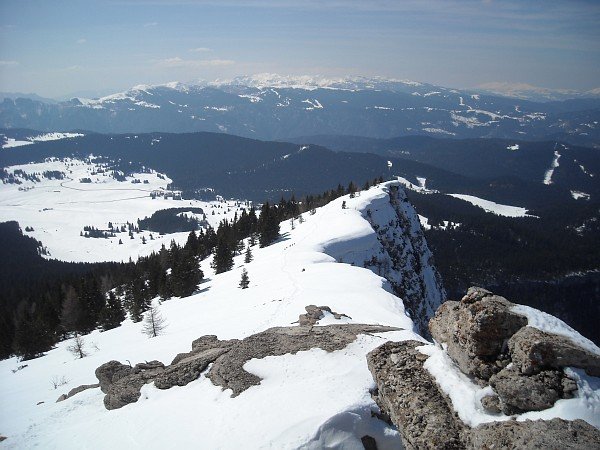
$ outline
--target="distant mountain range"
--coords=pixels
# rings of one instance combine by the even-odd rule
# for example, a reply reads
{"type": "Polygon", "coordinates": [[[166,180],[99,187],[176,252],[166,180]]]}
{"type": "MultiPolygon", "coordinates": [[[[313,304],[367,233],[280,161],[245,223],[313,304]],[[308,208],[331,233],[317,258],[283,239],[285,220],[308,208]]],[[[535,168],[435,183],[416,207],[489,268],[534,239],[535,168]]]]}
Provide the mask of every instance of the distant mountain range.
{"type": "Polygon", "coordinates": [[[380,176],[400,175],[416,185],[419,178],[425,178],[429,189],[450,193],[471,194],[502,203],[536,209],[565,204],[579,204],[600,199],[600,154],[587,148],[547,141],[534,142],[496,139],[437,139],[423,136],[377,139],[346,136],[320,136],[297,138],[294,143],[262,141],[219,133],[159,133],[110,135],[95,133],[42,133],[38,131],[21,129],[0,129],[0,167],[24,163],[49,157],[86,156],[91,153],[121,162],[125,172],[144,166],[166,173],[172,178],[176,187],[189,193],[211,187],[225,197],[278,200],[280,196],[314,194],[351,181],[359,184],[380,176]]]}
{"type": "Polygon", "coordinates": [[[44,131],[62,131],[85,130],[107,133],[178,132],[210,131],[268,140],[288,140],[299,136],[322,135],[357,135],[375,138],[388,138],[411,135],[453,138],[501,138],[527,140],[551,139],[587,146],[600,146],[600,98],[578,98],[561,101],[540,102],[447,88],[412,81],[362,77],[331,79],[308,77],[286,77],[264,74],[256,76],[236,78],[232,80],[193,84],[171,83],[153,86],[139,85],[127,91],[95,99],[75,98],[65,102],[53,103],[31,98],[5,98],[0,105],[0,128],[28,128],[44,131]]]}

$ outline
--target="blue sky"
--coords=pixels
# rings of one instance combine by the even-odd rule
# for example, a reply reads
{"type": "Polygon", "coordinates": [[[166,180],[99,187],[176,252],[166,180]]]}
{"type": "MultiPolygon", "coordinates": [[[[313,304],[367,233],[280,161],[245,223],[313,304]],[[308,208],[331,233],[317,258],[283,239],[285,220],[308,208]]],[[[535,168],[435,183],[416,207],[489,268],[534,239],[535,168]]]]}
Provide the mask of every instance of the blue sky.
{"type": "Polygon", "coordinates": [[[295,0],[187,0],[53,1],[0,0],[0,91],[36,93],[52,98],[84,91],[102,93],[119,91],[140,83],[188,82],[200,79],[230,78],[236,75],[271,72],[287,75],[374,75],[416,80],[453,87],[468,88],[491,82],[526,83],[537,86],[583,90],[600,87],[600,1],[505,0],[361,0],[295,0]]]}

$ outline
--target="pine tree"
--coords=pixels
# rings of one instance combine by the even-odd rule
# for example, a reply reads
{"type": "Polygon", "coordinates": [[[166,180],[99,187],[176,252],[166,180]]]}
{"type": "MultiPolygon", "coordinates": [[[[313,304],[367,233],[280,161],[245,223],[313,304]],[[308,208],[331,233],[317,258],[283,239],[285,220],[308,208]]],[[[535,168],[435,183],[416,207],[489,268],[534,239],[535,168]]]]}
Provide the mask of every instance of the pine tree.
{"type": "Polygon", "coordinates": [[[242,272],[240,283],[239,282],[239,287],[242,289],[247,289],[249,286],[249,278],[247,270],[244,268],[242,272]]]}
{"type": "Polygon", "coordinates": [[[346,209],[347,208],[345,199],[342,203],[342,209],[346,209]]]}
{"type": "Polygon", "coordinates": [[[249,263],[253,260],[253,256],[251,250],[250,244],[249,244],[246,250],[245,254],[244,263],[249,263]]]}
{"type": "Polygon", "coordinates": [[[276,240],[279,235],[280,228],[277,216],[277,211],[275,207],[271,207],[268,202],[263,205],[259,219],[258,226],[260,247],[264,247],[269,245],[276,240]]]}
{"type": "Polygon", "coordinates": [[[60,317],[60,323],[64,332],[80,331],[81,325],[81,318],[83,314],[81,305],[76,290],[71,286],[63,286],[64,300],[62,304],[62,309],[60,317]]]}
{"type": "Polygon", "coordinates": [[[104,306],[99,315],[99,325],[104,331],[118,327],[125,319],[125,312],[119,300],[112,291],[108,293],[108,298],[104,306]]]}
{"type": "Polygon", "coordinates": [[[48,330],[46,325],[39,317],[31,315],[29,312],[23,312],[16,325],[15,335],[13,341],[13,349],[16,355],[21,357],[22,361],[35,358],[41,355],[46,351],[51,349],[55,341],[52,333],[48,330]]]}
{"type": "Polygon", "coordinates": [[[298,217],[298,220],[299,224],[303,224],[305,220],[302,214],[301,213],[298,217]]]}
{"type": "Polygon", "coordinates": [[[161,316],[160,312],[157,307],[152,306],[145,312],[144,325],[142,331],[145,334],[150,338],[155,337],[161,334],[167,325],[165,319],[161,316]]]}

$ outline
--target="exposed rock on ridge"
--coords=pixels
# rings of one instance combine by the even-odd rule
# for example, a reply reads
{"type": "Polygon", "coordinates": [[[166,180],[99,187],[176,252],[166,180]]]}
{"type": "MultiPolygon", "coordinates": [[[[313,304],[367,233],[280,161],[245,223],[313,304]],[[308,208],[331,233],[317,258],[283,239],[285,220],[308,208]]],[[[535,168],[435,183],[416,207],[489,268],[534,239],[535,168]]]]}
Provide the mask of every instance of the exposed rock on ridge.
{"type": "Polygon", "coordinates": [[[382,247],[384,252],[363,264],[388,280],[396,293],[402,299],[406,310],[415,324],[418,331],[422,336],[429,336],[428,321],[433,317],[436,310],[446,299],[446,294],[442,284],[440,276],[433,264],[433,255],[427,245],[416,211],[409,201],[403,189],[393,183],[389,188],[389,202],[394,211],[394,217],[384,216],[379,209],[369,209],[366,213],[367,219],[376,233],[377,238],[382,247]]]}
{"type": "Polygon", "coordinates": [[[222,341],[211,335],[201,337],[192,343],[192,352],[178,354],[169,366],[165,367],[162,363],[155,361],[139,364],[133,368],[115,361],[110,361],[97,368],[96,373],[101,389],[105,393],[104,404],[107,409],[116,409],[138,400],[141,395],[140,390],[143,385],[153,381],[158,389],[167,389],[176,385],[182,386],[197,379],[204,370],[213,362],[213,366],[206,375],[214,384],[233,391],[233,396],[237,396],[250,387],[260,384],[261,379],[255,375],[245,371],[242,366],[251,359],[282,355],[316,348],[320,348],[329,352],[342,349],[355,340],[359,334],[379,333],[398,330],[398,328],[378,325],[348,324],[313,327],[309,326],[271,328],[240,340],[235,339],[222,341]]]}
{"type": "MultiPolygon", "coordinates": [[[[573,366],[581,368],[593,375],[597,373],[600,356],[580,347],[568,338],[544,332],[527,326],[527,318],[512,312],[512,303],[481,288],[471,288],[461,302],[448,302],[440,307],[430,325],[432,335],[437,341],[446,345],[448,355],[464,373],[483,386],[490,384],[495,394],[482,398],[482,405],[492,413],[512,414],[549,408],[560,398],[571,398],[577,389],[577,383],[564,375],[564,366],[573,366]]],[[[600,431],[583,420],[568,421],[557,419],[552,420],[492,422],[471,428],[460,420],[450,400],[423,366],[426,356],[415,349],[420,343],[409,341],[398,343],[389,342],[371,352],[366,359],[378,388],[376,400],[400,430],[406,449],[453,448],[469,449],[492,448],[512,449],[557,448],[581,449],[600,448],[600,431]]]]}

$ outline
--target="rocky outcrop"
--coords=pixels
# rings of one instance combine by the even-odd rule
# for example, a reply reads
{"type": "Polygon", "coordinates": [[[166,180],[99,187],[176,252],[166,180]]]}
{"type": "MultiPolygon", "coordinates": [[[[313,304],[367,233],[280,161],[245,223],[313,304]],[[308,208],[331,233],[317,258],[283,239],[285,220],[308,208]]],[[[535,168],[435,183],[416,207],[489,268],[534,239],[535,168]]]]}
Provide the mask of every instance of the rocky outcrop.
{"type": "Polygon", "coordinates": [[[97,388],[101,385],[99,383],[97,384],[81,385],[76,387],[72,389],[66,394],[62,394],[56,401],[56,402],[60,402],[72,397],[77,394],[86,390],[91,389],[97,388]]]}
{"type": "Polygon", "coordinates": [[[389,342],[372,351],[367,357],[368,365],[377,386],[374,397],[381,409],[399,429],[406,450],[445,449],[500,449],[504,450],[529,449],[570,449],[585,450],[593,448],[600,448],[600,431],[582,420],[566,421],[561,419],[529,421],[513,421],[491,422],[472,428],[463,423],[454,411],[451,401],[437,385],[422,363],[428,358],[414,348],[424,344],[415,341],[389,342]]]}
{"type": "Polygon", "coordinates": [[[531,376],[523,376],[515,367],[509,367],[504,369],[490,378],[490,384],[500,399],[501,410],[507,415],[529,411],[537,411],[549,408],[560,398],[572,398],[572,392],[564,393],[563,388],[563,379],[566,378],[563,372],[558,370],[545,370],[531,376]]]}
{"type": "Polygon", "coordinates": [[[327,312],[333,315],[335,319],[340,320],[342,317],[351,318],[345,314],[343,314],[332,311],[330,307],[324,306],[309,305],[305,307],[306,314],[300,314],[298,322],[300,326],[310,326],[315,325],[318,321],[324,317],[324,312],[327,312]]]}
{"type": "Polygon", "coordinates": [[[493,375],[501,370],[510,362],[507,352],[509,338],[520,329],[527,324],[527,318],[510,311],[513,304],[504,298],[480,288],[470,288],[467,294],[460,302],[448,301],[441,306],[429,323],[429,328],[434,339],[439,342],[446,344],[448,354],[458,365],[463,372],[485,382],[493,375]]]}
{"type": "Polygon", "coordinates": [[[414,341],[397,342],[388,342],[369,353],[367,358],[368,366],[378,387],[374,396],[381,409],[386,412],[401,432],[404,447],[408,450],[417,449],[458,449],[462,448],[464,430],[449,406],[442,392],[437,388],[434,380],[423,366],[426,356],[414,349],[424,343],[414,341]]]}
{"type": "Polygon", "coordinates": [[[402,299],[405,309],[409,314],[421,336],[428,337],[429,333],[427,326],[429,320],[434,314],[436,310],[446,299],[446,294],[439,274],[433,263],[433,255],[428,246],[416,211],[403,190],[398,184],[389,184],[389,199],[381,199],[381,205],[374,201],[366,212],[366,219],[374,230],[381,249],[368,260],[355,262],[373,271],[388,280],[397,295],[402,299]],[[391,205],[392,211],[388,210],[391,205]]]}
{"type": "Polygon", "coordinates": [[[528,375],[534,374],[549,368],[574,367],[585,369],[588,374],[596,377],[600,376],[600,356],[592,353],[580,347],[566,337],[547,333],[531,327],[524,327],[512,336],[508,343],[512,360],[521,373],[528,375]]]}
{"type": "Polygon", "coordinates": [[[489,412],[500,410],[506,414],[513,414],[528,411],[537,411],[549,408],[559,399],[572,397],[576,387],[576,383],[565,375],[563,368],[570,366],[584,368],[591,374],[598,373],[600,366],[600,357],[580,347],[566,337],[547,333],[528,326],[528,319],[512,311],[513,303],[482,288],[471,287],[460,302],[447,302],[439,308],[429,325],[431,333],[435,340],[446,345],[447,353],[465,374],[472,376],[473,380],[484,386],[490,384],[496,395],[486,399],[482,404],[489,412]]]}
{"type": "Polygon", "coordinates": [[[496,422],[480,425],[469,432],[465,448],[474,449],[517,450],[536,450],[545,449],[568,450],[587,450],[600,448],[600,432],[583,420],[566,421],[561,419],[553,419],[548,421],[539,420],[535,421],[514,421],[496,422]]]}
{"type": "Polygon", "coordinates": [[[233,396],[237,396],[251,386],[260,384],[260,378],[244,370],[243,365],[251,359],[288,354],[294,354],[301,351],[319,348],[329,352],[342,349],[355,340],[357,335],[399,330],[397,328],[378,325],[347,324],[313,327],[275,327],[243,339],[228,352],[216,360],[213,366],[207,375],[214,384],[233,391],[233,396]]]}
{"type": "Polygon", "coordinates": [[[153,361],[149,363],[142,363],[138,364],[134,367],[122,364],[117,361],[110,361],[97,368],[95,372],[99,382],[101,390],[105,393],[104,404],[106,408],[110,410],[119,408],[127,404],[137,401],[141,395],[140,390],[143,385],[152,381],[158,375],[164,371],[164,364],[158,361],[153,361]]]}
{"type": "MultiPolygon", "coordinates": [[[[527,411],[539,411],[552,407],[558,399],[572,398],[577,390],[577,383],[565,374],[564,367],[571,366],[582,368],[592,375],[598,373],[599,359],[597,354],[579,346],[573,340],[529,327],[527,318],[512,311],[514,305],[507,300],[481,288],[471,288],[461,302],[448,302],[439,308],[429,326],[434,339],[445,346],[448,355],[464,373],[482,386],[491,386],[493,393],[482,398],[481,405],[491,413],[518,414],[527,411]]],[[[600,431],[584,421],[553,420],[492,422],[472,428],[463,423],[455,413],[452,403],[423,366],[426,356],[414,348],[423,344],[412,341],[398,343],[388,342],[367,355],[368,366],[378,387],[376,401],[400,430],[406,449],[453,448],[480,449],[534,449],[538,448],[575,449],[600,448],[600,431]]]]}
{"type": "Polygon", "coordinates": [[[167,368],[159,361],[138,364],[134,367],[122,364],[117,361],[110,361],[97,368],[96,373],[101,389],[105,394],[104,403],[107,409],[116,409],[138,400],[141,395],[140,390],[144,384],[154,382],[158,389],[167,389],[174,386],[183,386],[197,379],[204,370],[213,362],[212,368],[208,371],[207,376],[214,384],[233,391],[233,397],[238,395],[253,385],[260,384],[261,379],[255,375],[245,371],[242,366],[251,359],[282,355],[315,348],[320,348],[329,352],[342,349],[355,340],[359,334],[378,333],[397,330],[399,328],[376,325],[350,324],[342,324],[316,327],[308,326],[272,328],[240,340],[220,340],[214,335],[204,336],[194,341],[190,352],[178,354],[167,368]]]}

